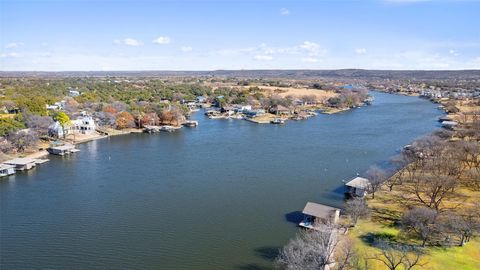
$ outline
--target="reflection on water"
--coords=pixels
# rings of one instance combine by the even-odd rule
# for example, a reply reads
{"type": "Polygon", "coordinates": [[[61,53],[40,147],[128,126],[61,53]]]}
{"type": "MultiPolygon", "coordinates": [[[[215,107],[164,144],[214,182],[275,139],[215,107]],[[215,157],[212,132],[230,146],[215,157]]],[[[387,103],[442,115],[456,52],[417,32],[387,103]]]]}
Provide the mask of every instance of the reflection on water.
{"type": "Polygon", "coordinates": [[[375,105],[335,115],[320,115],[306,121],[288,122],[286,126],[260,125],[240,120],[208,120],[200,113],[194,116],[200,123],[198,128],[185,128],[179,132],[154,134],[135,134],[108,138],[80,145],[81,152],[68,157],[51,157],[51,161],[31,171],[0,181],[1,216],[0,221],[0,260],[2,268],[83,268],[230,269],[255,269],[270,267],[277,250],[295,233],[298,214],[308,200],[341,207],[343,197],[342,181],[364,172],[371,164],[384,162],[399,149],[416,137],[429,133],[436,128],[436,118],[439,112],[432,103],[417,98],[382,94],[376,94],[375,105]]]}

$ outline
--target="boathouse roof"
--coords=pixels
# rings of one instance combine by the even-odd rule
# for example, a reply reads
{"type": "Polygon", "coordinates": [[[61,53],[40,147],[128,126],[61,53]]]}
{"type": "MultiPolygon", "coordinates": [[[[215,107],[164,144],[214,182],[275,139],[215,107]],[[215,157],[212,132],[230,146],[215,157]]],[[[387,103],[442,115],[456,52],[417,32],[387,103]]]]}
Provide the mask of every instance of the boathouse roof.
{"type": "Polygon", "coordinates": [[[31,158],[14,158],[16,159],[9,160],[4,162],[4,164],[11,165],[21,165],[21,166],[36,162],[36,160],[31,158]]]}
{"type": "Polygon", "coordinates": [[[333,207],[325,205],[315,203],[311,202],[307,202],[306,206],[305,207],[302,212],[304,214],[316,217],[328,219],[328,218],[332,217],[332,214],[337,211],[340,211],[340,209],[333,207]]]}
{"type": "Polygon", "coordinates": [[[357,188],[366,189],[370,185],[370,181],[368,179],[360,177],[355,177],[355,178],[345,184],[347,186],[357,188]]]}
{"type": "Polygon", "coordinates": [[[51,149],[61,151],[71,150],[75,148],[75,146],[71,144],[67,144],[59,146],[53,146],[49,148],[51,149]]]}

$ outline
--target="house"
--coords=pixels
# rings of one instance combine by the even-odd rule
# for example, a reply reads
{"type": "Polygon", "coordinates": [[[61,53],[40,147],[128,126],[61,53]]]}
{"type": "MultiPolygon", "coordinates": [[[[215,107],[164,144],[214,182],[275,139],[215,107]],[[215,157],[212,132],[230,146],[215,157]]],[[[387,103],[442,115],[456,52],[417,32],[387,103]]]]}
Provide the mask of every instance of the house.
{"type": "Polygon", "coordinates": [[[11,175],[15,174],[15,166],[6,164],[0,164],[0,177],[11,175]]]}
{"type": "Polygon", "coordinates": [[[222,107],[221,110],[222,113],[227,113],[229,115],[233,115],[235,112],[235,108],[232,106],[230,105],[226,105],[222,107]]]}
{"type": "Polygon", "coordinates": [[[197,96],[196,98],[196,102],[199,103],[205,103],[207,101],[206,97],[202,96],[197,96]]]}
{"type": "Polygon", "coordinates": [[[265,110],[261,109],[256,109],[258,110],[247,110],[243,112],[246,116],[252,118],[263,115],[265,114],[265,110]]]}
{"type": "Polygon", "coordinates": [[[84,116],[72,121],[72,128],[74,133],[89,134],[91,134],[95,132],[96,128],[95,122],[91,116],[84,116]]]}
{"type": "Polygon", "coordinates": [[[28,170],[31,169],[36,166],[36,160],[31,158],[17,158],[10,160],[3,163],[2,165],[8,165],[12,166],[18,171],[28,170]]]}
{"type": "Polygon", "coordinates": [[[57,155],[61,155],[61,156],[72,153],[78,152],[79,150],[75,148],[75,146],[71,144],[66,144],[64,145],[56,146],[52,146],[47,149],[47,150],[50,154],[57,155]]]}
{"type": "MultiPolygon", "coordinates": [[[[48,135],[51,137],[56,137],[60,138],[64,136],[64,130],[61,125],[60,122],[56,121],[48,127],[48,135]]],[[[70,128],[69,127],[65,127],[65,135],[68,135],[69,133],[70,128]]]]}
{"type": "Polygon", "coordinates": [[[289,115],[291,114],[291,110],[288,108],[282,105],[275,105],[277,106],[273,106],[270,110],[270,112],[279,115],[289,115]]]}
{"type": "Polygon", "coordinates": [[[310,229],[317,229],[315,230],[321,229],[322,225],[329,225],[338,223],[340,213],[340,209],[333,207],[325,205],[315,203],[311,202],[308,202],[302,212],[305,216],[302,222],[300,222],[299,226],[310,229]]]}
{"type": "Polygon", "coordinates": [[[80,95],[80,92],[77,90],[69,90],[69,96],[72,97],[76,97],[80,95]]]}
{"type": "Polygon", "coordinates": [[[453,121],[443,121],[442,123],[442,127],[448,129],[454,129],[458,124],[457,122],[453,121]]]}
{"type": "Polygon", "coordinates": [[[240,112],[244,113],[243,112],[252,110],[252,106],[250,105],[236,105],[235,106],[234,105],[236,112],[240,112]]]}
{"type": "Polygon", "coordinates": [[[366,196],[367,193],[370,186],[370,182],[368,179],[360,177],[355,177],[355,178],[345,184],[345,193],[353,197],[354,196],[362,197],[366,196]]]}

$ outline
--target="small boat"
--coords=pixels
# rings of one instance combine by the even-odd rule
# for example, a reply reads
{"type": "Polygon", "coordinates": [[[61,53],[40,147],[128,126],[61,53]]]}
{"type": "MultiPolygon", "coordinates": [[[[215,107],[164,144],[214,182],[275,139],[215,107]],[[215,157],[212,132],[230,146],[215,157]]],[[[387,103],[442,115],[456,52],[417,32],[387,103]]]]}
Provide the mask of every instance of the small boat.
{"type": "Polygon", "coordinates": [[[184,123],[182,124],[185,126],[190,127],[194,127],[198,126],[198,121],[189,120],[184,123]]]}
{"type": "Polygon", "coordinates": [[[285,124],[285,120],[280,118],[276,118],[270,122],[273,124],[285,124]]]}

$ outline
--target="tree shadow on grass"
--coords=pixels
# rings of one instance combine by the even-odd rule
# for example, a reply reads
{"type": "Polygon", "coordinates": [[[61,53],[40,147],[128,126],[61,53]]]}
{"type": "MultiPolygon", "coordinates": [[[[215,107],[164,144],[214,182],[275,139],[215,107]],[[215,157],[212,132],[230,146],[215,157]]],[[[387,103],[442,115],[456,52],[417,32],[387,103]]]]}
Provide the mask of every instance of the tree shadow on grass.
{"type": "Polygon", "coordinates": [[[398,240],[396,235],[388,233],[383,232],[379,233],[372,233],[370,232],[366,234],[360,236],[360,239],[367,244],[371,246],[374,246],[375,243],[380,240],[387,242],[395,242],[398,240]]]}

